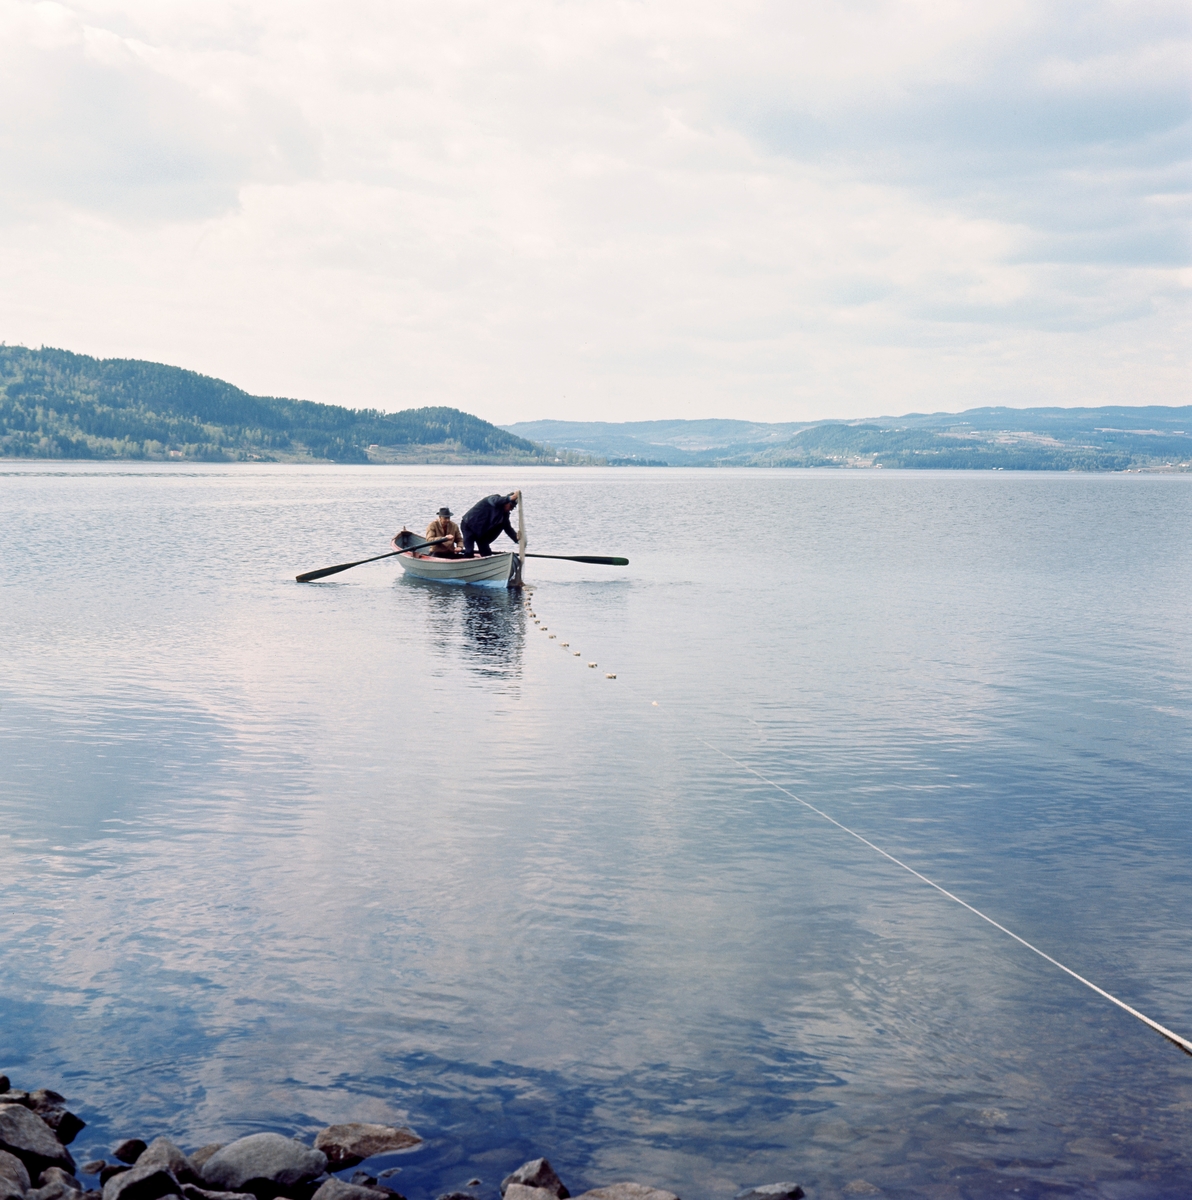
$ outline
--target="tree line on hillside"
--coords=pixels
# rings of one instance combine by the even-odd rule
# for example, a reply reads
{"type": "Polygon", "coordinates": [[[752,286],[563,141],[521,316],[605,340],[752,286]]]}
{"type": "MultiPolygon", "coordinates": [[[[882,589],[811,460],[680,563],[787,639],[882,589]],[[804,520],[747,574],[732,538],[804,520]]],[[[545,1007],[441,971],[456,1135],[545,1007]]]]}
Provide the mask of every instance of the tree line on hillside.
{"type": "Polygon", "coordinates": [[[554,460],[554,452],[454,408],[432,407],[388,413],[282,398],[253,396],[228,383],[180,368],[137,360],[93,358],[63,350],[0,346],[0,455],[21,457],[162,459],[173,457],[202,461],[321,459],[344,463],[370,462],[369,447],[450,446],[469,456],[502,456],[530,461],[554,460]]]}

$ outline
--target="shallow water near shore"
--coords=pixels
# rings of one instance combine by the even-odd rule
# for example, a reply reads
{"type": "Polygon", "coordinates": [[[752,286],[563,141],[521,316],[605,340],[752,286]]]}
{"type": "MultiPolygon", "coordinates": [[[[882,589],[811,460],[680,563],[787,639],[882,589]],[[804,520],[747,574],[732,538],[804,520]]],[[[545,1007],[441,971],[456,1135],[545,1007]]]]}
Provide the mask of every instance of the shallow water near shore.
{"type": "Polygon", "coordinates": [[[479,1175],[482,1200],[526,1157],[548,1155],[572,1191],[625,1178],[669,1188],[687,1200],[726,1200],[742,1186],[793,1178],[814,1198],[883,1195],[1177,1197],[1192,1191],[1192,1057],[769,784],[812,803],[1153,1019],[1192,1038],[1192,478],[888,472],[489,469],[2,464],[0,473],[0,1065],[18,1086],[58,1088],[89,1123],[72,1149],[79,1162],[123,1136],[169,1134],[187,1148],[264,1129],[303,1134],[339,1120],[408,1121],[428,1139],[388,1182],[414,1200],[428,1200],[479,1175]],[[532,612],[505,590],[418,583],[383,561],[303,586],[295,573],[383,551],[396,528],[522,486],[532,551],[628,555],[628,570],[531,560],[532,612]]]}

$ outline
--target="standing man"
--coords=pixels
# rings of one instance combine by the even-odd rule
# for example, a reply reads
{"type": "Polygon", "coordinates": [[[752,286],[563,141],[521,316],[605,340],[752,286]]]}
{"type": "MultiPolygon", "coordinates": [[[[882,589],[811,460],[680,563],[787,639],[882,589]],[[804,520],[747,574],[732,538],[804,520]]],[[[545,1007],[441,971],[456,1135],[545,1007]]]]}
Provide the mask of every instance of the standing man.
{"type": "Polygon", "coordinates": [[[446,506],[439,508],[437,517],[428,525],[425,536],[427,540],[450,537],[452,541],[441,543],[433,548],[431,555],[445,557],[454,557],[462,545],[462,535],[459,527],[450,519],[452,515],[450,509],[446,506]]]}
{"type": "Polygon", "coordinates": [[[520,493],[516,491],[506,495],[494,494],[482,500],[469,509],[462,519],[463,553],[469,557],[473,552],[473,543],[477,546],[482,557],[492,555],[491,542],[503,531],[516,543],[519,537],[510,522],[510,514],[518,504],[520,493]]]}

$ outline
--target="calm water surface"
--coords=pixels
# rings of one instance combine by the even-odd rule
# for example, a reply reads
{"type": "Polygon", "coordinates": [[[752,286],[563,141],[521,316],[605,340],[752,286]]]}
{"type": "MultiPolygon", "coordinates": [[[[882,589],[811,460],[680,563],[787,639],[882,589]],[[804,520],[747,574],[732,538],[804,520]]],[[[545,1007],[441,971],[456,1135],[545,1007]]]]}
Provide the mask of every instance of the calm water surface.
{"type": "Polygon", "coordinates": [[[1192,477],[665,470],[217,467],[0,465],[0,1065],[20,1084],[59,1087],[89,1122],[74,1149],[107,1153],[116,1137],[167,1132],[188,1147],[264,1129],[308,1134],[329,1121],[411,1121],[428,1143],[399,1158],[395,1187],[422,1200],[481,1176],[480,1200],[494,1200],[500,1176],[536,1153],[551,1157],[573,1192],[624,1177],[669,1187],[687,1200],[726,1200],[742,1185],[797,1178],[814,1200],[852,1195],[1177,1197],[1192,1193],[1192,1057],[768,785],[747,766],[825,810],[1156,1020],[1192,1037],[1192,477]],[[533,617],[505,590],[416,583],[385,561],[302,587],[295,572],[382,551],[394,529],[521,485],[533,550],[629,555],[628,570],[533,561],[533,617]]]}

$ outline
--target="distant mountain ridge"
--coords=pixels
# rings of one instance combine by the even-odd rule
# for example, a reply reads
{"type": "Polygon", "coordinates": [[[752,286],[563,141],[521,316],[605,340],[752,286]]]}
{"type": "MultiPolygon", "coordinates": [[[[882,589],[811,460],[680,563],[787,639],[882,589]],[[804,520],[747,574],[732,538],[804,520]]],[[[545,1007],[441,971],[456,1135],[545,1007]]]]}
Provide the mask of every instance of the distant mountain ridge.
{"type": "Polygon", "coordinates": [[[862,420],[770,424],[735,420],[683,420],[628,422],[570,422],[546,420],[502,425],[507,431],[620,465],[720,466],[880,467],[954,469],[1079,470],[1192,469],[1192,407],[1108,406],[1095,408],[977,408],[958,413],[911,414],[862,420]]]}
{"type": "Polygon", "coordinates": [[[427,407],[392,413],[250,394],[226,382],[177,367],[131,359],[98,359],[58,349],[0,346],[0,457],[225,461],[291,461],[550,464],[607,463],[612,465],[961,468],[1041,470],[1192,470],[1192,407],[978,408],[959,413],[912,414],[863,420],[771,423],[726,419],[601,422],[534,421],[498,426],[451,407],[427,407]]]}
{"type": "Polygon", "coordinates": [[[140,360],[94,358],[61,350],[0,346],[0,457],[296,461],[322,460],[349,463],[377,461],[555,461],[556,453],[457,409],[439,406],[388,413],[283,398],[254,396],[228,383],[184,369],[140,360]]]}

